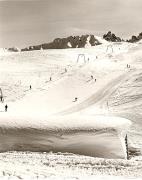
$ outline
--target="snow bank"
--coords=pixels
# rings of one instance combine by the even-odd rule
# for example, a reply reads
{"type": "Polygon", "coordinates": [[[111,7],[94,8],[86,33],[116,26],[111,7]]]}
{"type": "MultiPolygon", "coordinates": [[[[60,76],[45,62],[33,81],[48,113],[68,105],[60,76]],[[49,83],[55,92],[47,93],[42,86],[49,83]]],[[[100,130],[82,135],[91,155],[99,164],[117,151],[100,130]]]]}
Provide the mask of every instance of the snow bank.
{"type": "Polygon", "coordinates": [[[1,114],[0,121],[0,127],[4,127],[8,128],[10,127],[14,128],[25,127],[31,127],[44,129],[54,129],[52,130],[59,129],[63,129],[61,130],[68,129],[77,129],[84,130],[97,129],[112,128],[117,129],[124,130],[129,126],[131,125],[131,122],[128,120],[124,118],[109,116],[83,116],[75,115],[57,116],[53,116],[49,117],[45,115],[35,116],[34,118],[34,114],[26,116],[14,115],[7,116],[5,113],[3,116],[1,114]]]}
{"type": "Polygon", "coordinates": [[[131,124],[129,120],[122,118],[116,117],[94,116],[75,116],[39,117],[17,117],[12,116],[8,117],[4,116],[0,118],[0,151],[18,150],[39,151],[68,152],[98,157],[111,158],[126,158],[126,152],[125,141],[124,141],[127,129],[131,124]]]}

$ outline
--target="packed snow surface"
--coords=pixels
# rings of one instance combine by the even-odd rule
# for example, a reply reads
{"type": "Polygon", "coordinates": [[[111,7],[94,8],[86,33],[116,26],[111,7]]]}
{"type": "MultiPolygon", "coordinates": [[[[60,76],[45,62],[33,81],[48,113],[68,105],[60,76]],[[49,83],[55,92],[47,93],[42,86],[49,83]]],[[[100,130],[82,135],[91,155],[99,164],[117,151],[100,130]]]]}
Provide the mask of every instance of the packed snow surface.
{"type": "Polygon", "coordinates": [[[142,161],[126,160],[118,160],[97,158],[82,156],[66,153],[45,153],[15,152],[9,152],[5,153],[0,153],[0,160],[1,164],[0,169],[0,178],[4,177],[4,179],[26,179],[24,180],[31,179],[45,179],[54,180],[58,179],[71,180],[77,179],[84,180],[95,180],[93,179],[102,180],[106,179],[111,180],[130,180],[135,179],[140,180],[142,176],[140,176],[142,167],[142,161]]]}

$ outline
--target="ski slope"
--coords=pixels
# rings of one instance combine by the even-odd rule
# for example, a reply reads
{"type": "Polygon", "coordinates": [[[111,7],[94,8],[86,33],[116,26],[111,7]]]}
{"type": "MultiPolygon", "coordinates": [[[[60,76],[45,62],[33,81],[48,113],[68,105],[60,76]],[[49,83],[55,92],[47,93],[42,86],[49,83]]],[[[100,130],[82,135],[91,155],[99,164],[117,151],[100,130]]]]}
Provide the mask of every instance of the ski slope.
{"type": "Polygon", "coordinates": [[[103,43],[102,45],[91,47],[76,49],[52,50],[45,50],[25,52],[9,53],[2,53],[0,57],[0,87],[2,91],[4,99],[4,103],[0,103],[0,152],[17,150],[25,151],[38,151],[69,152],[82,155],[107,158],[119,159],[126,158],[126,148],[124,139],[128,131],[129,147],[131,147],[136,155],[140,154],[142,146],[141,141],[142,134],[141,113],[141,73],[142,44],[116,43],[103,43]],[[8,113],[4,108],[6,103],[8,106],[8,113]],[[126,67],[129,63],[130,68],[126,67]],[[32,87],[30,90],[30,84],[32,87]]]}

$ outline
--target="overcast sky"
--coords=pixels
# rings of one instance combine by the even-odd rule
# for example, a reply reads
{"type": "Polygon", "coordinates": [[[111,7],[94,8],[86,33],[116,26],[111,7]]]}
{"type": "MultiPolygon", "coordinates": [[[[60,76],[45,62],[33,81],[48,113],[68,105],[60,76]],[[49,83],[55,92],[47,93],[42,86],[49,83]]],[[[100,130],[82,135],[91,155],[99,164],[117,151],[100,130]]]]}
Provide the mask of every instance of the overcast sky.
{"type": "Polygon", "coordinates": [[[130,37],[133,34],[137,34],[142,31],[142,0],[31,0],[33,1],[27,0],[23,1],[6,0],[2,1],[0,0],[0,47],[8,47],[15,46],[22,47],[34,44],[40,44],[38,43],[48,42],[58,37],[65,37],[70,35],[91,34],[103,36],[101,35],[109,30],[110,30],[124,38],[130,37]]]}

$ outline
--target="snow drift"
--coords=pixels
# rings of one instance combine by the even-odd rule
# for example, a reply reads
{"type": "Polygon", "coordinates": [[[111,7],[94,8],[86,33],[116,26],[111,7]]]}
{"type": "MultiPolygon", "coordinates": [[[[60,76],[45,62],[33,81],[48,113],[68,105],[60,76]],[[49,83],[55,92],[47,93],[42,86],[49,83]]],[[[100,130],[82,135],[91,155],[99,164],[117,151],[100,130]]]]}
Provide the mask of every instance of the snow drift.
{"type": "Polygon", "coordinates": [[[69,152],[79,154],[87,155],[96,157],[113,158],[126,158],[126,150],[125,141],[126,131],[131,124],[129,120],[122,118],[116,117],[94,116],[68,116],[46,117],[41,118],[43,119],[28,117],[12,117],[12,116],[7,119],[7,117],[0,118],[0,151],[9,151],[13,150],[20,151],[18,150],[35,151],[43,151],[50,152],[48,151],[59,152],[69,152]]]}

